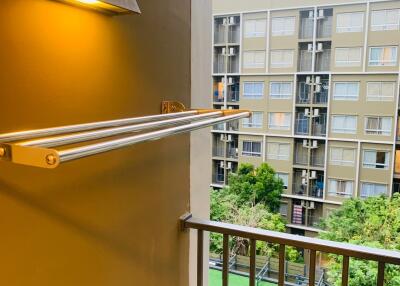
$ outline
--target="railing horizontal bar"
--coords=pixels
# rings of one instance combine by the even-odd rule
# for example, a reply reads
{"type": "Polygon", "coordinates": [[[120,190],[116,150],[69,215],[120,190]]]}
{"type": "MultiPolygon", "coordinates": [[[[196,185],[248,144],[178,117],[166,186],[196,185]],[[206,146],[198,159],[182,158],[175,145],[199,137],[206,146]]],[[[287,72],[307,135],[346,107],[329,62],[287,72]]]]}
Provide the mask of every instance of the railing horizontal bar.
{"type": "Polygon", "coordinates": [[[216,124],[225,122],[250,116],[250,112],[247,111],[225,116],[219,118],[209,119],[184,125],[142,134],[119,139],[109,141],[65,150],[57,152],[61,162],[65,162],[101,153],[147,141],[154,140],[199,129],[216,124]]]}
{"type": "Polygon", "coordinates": [[[121,119],[80,124],[57,127],[16,132],[9,133],[5,133],[0,135],[0,143],[3,143],[30,139],[63,134],[91,130],[101,128],[121,126],[130,124],[134,124],[159,120],[171,118],[176,118],[196,114],[199,112],[194,110],[192,111],[188,111],[173,113],[153,115],[140,117],[136,117],[121,119]]]}
{"type": "Polygon", "coordinates": [[[185,228],[202,229],[206,231],[219,233],[251,239],[273,243],[281,244],[329,253],[369,260],[379,261],[396,265],[400,265],[400,252],[363,246],[331,241],[308,237],[266,230],[243,226],[206,220],[192,217],[183,222],[185,228]]]}
{"type": "Polygon", "coordinates": [[[222,111],[213,112],[197,115],[193,115],[169,119],[160,121],[150,122],[139,124],[131,125],[120,127],[103,129],[94,131],[77,133],[49,138],[45,138],[18,143],[18,145],[24,146],[45,147],[53,147],[65,145],[108,137],[122,134],[163,127],[173,125],[178,125],[183,123],[187,123],[199,120],[218,117],[223,115],[222,111]]]}

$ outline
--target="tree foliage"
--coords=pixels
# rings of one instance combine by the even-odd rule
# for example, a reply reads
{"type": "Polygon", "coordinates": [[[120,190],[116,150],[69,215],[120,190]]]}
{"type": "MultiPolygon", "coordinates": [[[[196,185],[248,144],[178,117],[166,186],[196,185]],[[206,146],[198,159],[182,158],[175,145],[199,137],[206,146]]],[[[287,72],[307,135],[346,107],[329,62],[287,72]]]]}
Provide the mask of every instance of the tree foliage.
{"type": "MultiPolygon", "coordinates": [[[[379,197],[372,197],[365,200],[357,199],[346,200],[341,207],[324,220],[322,225],[325,231],[320,233],[321,238],[335,241],[344,242],[373,247],[395,250],[400,250],[400,197],[395,194],[393,198],[379,197]]],[[[377,263],[370,261],[350,259],[349,286],[371,286],[376,285],[377,271],[377,263]]],[[[328,271],[329,281],[335,286],[341,285],[341,269],[342,257],[331,255],[331,261],[328,271]]],[[[394,286],[400,286],[400,267],[392,265],[387,265],[385,272],[385,285],[394,286]]]]}
{"type": "MultiPolygon", "coordinates": [[[[281,194],[283,190],[283,183],[280,179],[276,177],[275,172],[269,165],[263,164],[257,168],[249,164],[242,164],[239,168],[237,174],[231,174],[228,186],[220,190],[211,190],[211,220],[226,222],[234,224],[282,232],[285,232],[285,222],[277,211],[279,208],[281,194]]],[[[249,247],[248,240],[238,237],[233,237],[230,242],[231,252],[242,255],[249,255],[249,247]]],[[[256,254],[270,256],[277,252],[277,246],[272,244],[257,241],[256,248],[256,254]]],[[[210,250],[215,253],[222,253],[222,235],[211,232],[211,239],[210,250]]],[[[298,261],[301,255],[295,249],[289,248],[287,254],[288,258],[292,261],[298,261]]]]}

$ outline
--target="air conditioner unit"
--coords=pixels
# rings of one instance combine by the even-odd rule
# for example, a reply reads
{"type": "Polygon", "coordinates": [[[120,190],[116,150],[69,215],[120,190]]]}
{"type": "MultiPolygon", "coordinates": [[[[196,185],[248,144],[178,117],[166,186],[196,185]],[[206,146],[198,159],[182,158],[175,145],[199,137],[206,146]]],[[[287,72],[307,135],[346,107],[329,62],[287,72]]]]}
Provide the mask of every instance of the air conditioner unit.
{"type": "Polygon", "coordinates": [[[317,48],[316,52],[323,52],[323,43],[319,43],[317,44],[317,48]]]}
{"type": "Polygon", "coordinates": [[[324,18],[324,9],[320,9],[318,12],[318,18],[324,18]]]}
{"type": "Polygon", "coordinates": [[[310,85],[311,83],[311,78],[312,77],[308,76],[306,78],[306,84],[310,85]]]}
{"type": "Polygon", "coordinates": [[[315,92],[317,93],[321,92],[321,85],[319,84],[320,85],[316,85],[315,92]]]}
{"type": "Polygon", "coordinates": [[[232,169],[232,162],[227,162],[227,169],[230,170],[232,169]]]}
{"type": "Polygon", "coordinates": [[[306,178],[302,178],[302,185],[307,185],[307,179],[306,178]]]}
{"type": "Polygon", "coordinates": [[[313,143],[312,144],[313,148],[318,148],[318,141],[317,140],[313,140],[313,143]]]}
{"type": "Polygon", "coordinates": [[[320,84],[321,82],[321,77],[320,76],[316,76],[315,78],[315,82],[316,84],[320,84]]]}
{"type": "Polygon", "coordinates": [[[308,44],[307,48],[308,52],[312,52],[313,50],[313,44],[309,43],[311,44],[308,44]]]}
{"type": "Polygon", "coordinates": [[[234,78],[230,77],[228,79],[228,84],[232,84],[231,85],[233,84],[233,79],[234,78]]]}
{"type": "Polygon", "coordinates": [[[227,23],[227,18],[223,18],[223,25],[226,25],[227,23]]]}
{"type": "Polygon", "coordinates": [[[223,141],[225,140],[225,135],[223,134],[220,135],[220,140],[223,141]]]}
{"type": "Polygon", "coordinates": [[[314,109],[313,112],[313,116],[317,117],[318,115],[319,117],[319,109],[314,109]]]}
{"type": "Polygon", "coordinates": [[[308,140],[307,139],[303,139],[303,147],[307,147],[306,148],[308,147],[308,140]]]}
{"type": "Polygon", "coordinates": [[[307,177],[307,170],[302,170],[302,175],[303,179],[305,177],[307,177]]]}
{"type": "Polygon", "coordinates": [[[236,24],[235,21],[235,17],[229,17],[229,24],[232,25],[236,24]]]}
{"type": "Polygon", "coordinates": [[[231,142],[232,140],[232,135],[230,134],[228,134],[227,139],[228,142],[231,142]]]}
{"type": "Polygon", "coordinates": [[[226,48],[222,48],[222,55],[226,55],[226,48]]]}
{"type": "Polygon", "coordinates": [[[314,11],[310,10],[308,13],[308,18],[314,18],[314,11]]]}
{"type": "Polygon", "coordinates": [[[235,55],[235,49],[233,48],[229,48],[229,55],[231,56],[235,55]]]}
{"type": "Polygon", "coordinates": [[[234,108],[231,106],[229,106],[228,109],[231,110],[234,108]]]}
{"type": "Polygon", "coordinates": [[[315,209],[315,205],[314,201],[310,201],[309,204],[309,209],[315,209]]]}
{"type": "Polygon", "coordinates": [[[306,116],[309,116],[310,112],[310,111],[307,107],[304,112],[305,117],[306,116]]]}
{"type": "Polygon", "coordinates": [[[224,168],[225,164],[224,166],[224,161],[220,161],[220,168],[224,168]]]}
{"type": "Polygon", "coordinates": [[[224,85],[226,81],[225,77],[224,76],[221,81],[224,85]]]}
{"type": "Polygon", "coordinates": [[[317,178],[317,174],[316,171],[311,171],[311,174],[309,179],[316,179],[317,178]]]}

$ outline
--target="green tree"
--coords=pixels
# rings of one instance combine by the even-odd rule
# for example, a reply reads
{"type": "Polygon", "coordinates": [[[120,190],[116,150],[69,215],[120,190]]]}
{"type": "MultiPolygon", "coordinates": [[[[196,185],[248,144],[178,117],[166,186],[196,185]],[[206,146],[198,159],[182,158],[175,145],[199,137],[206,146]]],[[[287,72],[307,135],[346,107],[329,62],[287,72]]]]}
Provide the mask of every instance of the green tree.
{"type": "Polygon", "coordinates": [[[279,210],[281,195],[283,191],[283,183],[281,179],[277,178],[274,169],[264,162],[257,168],[250,164],[241,164],[238,169],[237,173],[232,173],[229,178],[229,185],[230,193],[237,195],[238,203],[241,205],[254,205],[261,203],[267,206],[270,211],[275,212],[279,210]]]}
{"type": "MultiPolygon", "coordinates": [[[[353,199],[345,201],[342,206],[323,221],[322,226],[326,232],[321,232],[319,236],[324,239],[361,245],[396,250],[400,250],[400,197],[394,194],[393,198],[388,198],[383,196],[369,198],[365,200],[357,199],[353,199]]],[[[371,286],[376,285],[377,271],[377,263],[370,261],[351,259],[349,273],[349,286],[371,286]]],[[[341,269],[342,257],[331,255],[330,265],[328,271],[329,281],[335,286],[341,285],[341,269]]],[[[394,286],[400,286],[400,267],[392,265],[387,265],[385,272],[385,285],[394,286]]]]}

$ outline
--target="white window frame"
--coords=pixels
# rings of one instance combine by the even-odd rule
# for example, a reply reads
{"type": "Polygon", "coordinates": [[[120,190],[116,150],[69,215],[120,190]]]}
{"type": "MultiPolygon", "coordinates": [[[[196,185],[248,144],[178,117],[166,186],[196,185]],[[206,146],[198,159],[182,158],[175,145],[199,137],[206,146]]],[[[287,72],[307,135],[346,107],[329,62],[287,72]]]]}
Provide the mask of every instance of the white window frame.
{"type": "Polygon", "coordinates": [[[242,156],[249,157],[261,157],[262,153],[262,142],[259,141],[243,140],[242,145],[243,146],[242,151],[242,156]],[[257,152],[253,151],[253,144],[256,144],[260,144],[260,152],[257,152]],[[245,151],[244,148],[245,143],[250,143],[251,145],[251,151],[245,151]]]}
{"type": "MultiPolygon", "coordinates": [[[[350,198],[354,196],[354,185],[355,185],[353,180],[344,179],[330,178],[328,180],[328,195],[331,196],[345,198],[350,198]],[[338,190],[343,189],[340,187],[335,190],[332,190],[331,187],[331,183],[332,181],[336,181],[337,186],[341,186],[343,184],[351,183],[351,193],[345,192],[346,191],[342,192],[338,191],[338,190]]],[[[347,188],[345,187],[343,188],[345,189],[347,188]]]]}
{"type": "Polygon", "coordinates": [[[249,19],[244,21],[244,38],[260,38],[265,37],[266,33],[267,21],[267,19],[261,18],[259,19],[249,19]],[[257,31],[257,22],[264,22],[260,24],[264,24],[263,27],[264,27],[262,31],[257,31]],[[253,24],[253,31],[248,31],[248,28],[250,24],[253,24]]]}
{"type": "Polygon", "coordinates": [[[338,13],[336,17],[336,33],[346,33],[359,32],[363,32],[364,30],[364,12],[345,12],[343,13],[338,13]],[[349,25],[351,26],[339,26],[339,17],[342,16],[350,16],[350,22],[352,18],[353,19],[354,14],[361,15],[361,26],[355,25],[356,26],[349,25]]]}
{"type": "Polygon", "coordinates": [[[334,85],[333,99],[339,101],[339,100],[344,101],[358,101],[360,90],[360,83],[358,82],[335,82],[334,85]],[[337,85],[339,85],[340,84],[347,84],[345,85],[353,84],[357,84],[357,87],[358,91],[356,95],[350,95],[349,97],[348,90],[348,85],[347,88],[347,92],[345,95],[341,95],[337,94],[337,85]]]}
{"type": "Polygon", "coordinates": [[[243,82],[243,88],[242,97],[245,99],[263,99],[264,95],[265,87],[265,83],[262,81],[247,81],[243,82]],[[257,93],[251,94],[246,94],[245,91],[245,85],[248,84],[253,84],[253,85],[257,84],[261,84],[262,86],[262,94],[255,94],[257,93]]]}
{"type": "MultiPolygon", "coordinates": [[[[365,135],[377,135],[390,136],[392,132],[393,122],[393,118],[389,116],[374,116],[370,115],[372,116],[365,116],[364,125],[364,131],[365,135]],[[368,129],[367,127],[369,118],[374,118],[378,120],[380,122],[384,119],[390,119],[390,129],[385,130],[383,129],[368,129]]],[[[378,125],[382,125],[382,123],[378,123],[378,125]]]]}
{"type": "Polygon", "coordinates": [[[284,184],[284,189],[288,189],[289,181],[289,173],[280,172],[276,172],[276,177],[280,178],[280,180],[281,178],[284,184]],[[282,175],[283,176],[287,177],[287,182],[284,182],[286,181],[282,179],[282,175]]]}
{"type": "Polygon", "coordinates": [[[388,31],[399,30],[400,28],[400,9],[384,9],[380,10],[375,10],[371,12],[371,31],[388,31]],[[397,11],[398,15],[397,22],[396,24],[391,24],[386,22],[382,24],[374,24],[374,17],[376,17],[378,12],[379,13],[384,13],[383,19],[388,20],[388,12],[392,12],[390,11],[397,11]]]}
{"type": "Polygon", "coordinates": [[[268,127],[269,129],[278,130],[290,130],[291,128],[291,119],[292,113],[288,112],[269,112],[268,115],[268,127]],[[285,118],[287,115],[289,118],[289,123],[287,126],[283,125],[271,125],[271,116],[275,114],[285,114],[285,118]]]}
{"type": "Polygon", "coordinates": [[[244,51],[243,54],[243,68],[248,69],[258,69],[265,68],[266,52],[261,50],[254,50],[252,51],[244,51]],[[244,59],[245,59],[245,55],[246,53],[248,54],[252,53],[253,55],[254,61],[251,63],[246,63],[244,59]],[[263,56],[263,62],[259,63],[255,62],[255,60],[256,54],[262,54],[263,56]]]}
{"type": "Polygon", "coordinates": [[[373,81],[371,82],[367,82],[367,101],[393,101],[396,91],[396,82],[390,81],[373,81]],[[383,85],[385,84],[391,84],[393,87],[393,92],[391,96],[384,96],[383,93],[383,85]],[[379,88],[380,90],[379,94],[375,95],[370,95],[370,86],[373,84],[379,84],[379,88]]]}
{"type": "Polygon", "coordinates": [[[272,160],[281,160],[285,161],[289,160],[290,150],[290,144],[288,143],[272,142],[268,142],[267,145],[267,159],[272,160]],[[268,153],[268,145],[270,144],[277,144],[278,146],[277,151],[278,149],[278,153],[276,154],[272,154],[268,153]],[[289,147],[286,149],[288,150],[288,154],[280,154],[281,152],[281,146],[282,146],[285,145],[285,147],[289,147]]]}
{"type": "Polygon", "coordinates": [[[296,26],[296,17],[294,16],[288,16],[284,17],[272,17],[271,22],[271,35],[274,36],[291,36],[295,34],[296,26]],[[283,23],[279,30],[274,30],[275,24],[274,26],[274,21],[283,21],[283,23]],[[291,26],[290,26],[286,23],[289,21],[293,21],[293,25],[291,26]]]}
{"type": "Polygon", "coordinates": [[[278,81],[276,82],[270,82],[270,90],[269,95],[271,99],[288,99],[292,98],[293,90],[293,83],[291,82],[278,81]],[[282,89],[282,85],[285,84],[289,84],[290,86],[290,93],[286,94],[281,93],[281,92],[277,94],[273,94],[272,91],[272,86],[276,84],[279,84],[279,88],[280,92],[282,89]]]}
{"type": "Polygon", "coordinates": [[[335,48],[335,66],[340,67],[357,67],[361,66],[361,64],[362,52],[361,47],[337,47],[339,48],[335,48]],[[351,49],[358,49],[359,51],[359,59],[357,60],[338,61],[337,58],[337,51],[342,50],[349,50],[351,49]]]}
{"type": "Polygon", "coordinates": [[[363,168],[381,170],[386,170],[389,168],[390,160],[390,152],[385,150],[364,149],[363,149],[363,168]],[[375,163],[364,162],[366,157],[365,154],[367,152],[375,152],[375,163]],[[376,160],[376,156],[378,152],[382,152],[385,153],[385,163],[377,163],[376,160]],[[381,168],[377,168],[377,166],[383,167],[381,168]]]}
{"type": "MultiPolygon", "coordinates": [[[[396,66],[398,61],[398,47],[396,46],[373,46],[369,47],[369,53],[368,66],[374,67],[389,66],[396,66]],[[394,60],[392,61],[386,61],[384,60],[380,61],[376,61],[371,59],[372,53],[372,49],[382,49],[384,50],[386,48],[395,48],[396,51],[395,54],[396,55],[394,60]]],[[[381,53],[384,54],[384,52],[381,53]]]]}
{"type": "MultiPolygon", "coordinates": [[[[388,193],[388,185],[386,184],[380,183],[366,182],[362,182],[361,185],[360,196],[361,198],[365,198],[374,197],[372,196],[365,196],[363,193],[365,185],[369,185],[374,187],[374,189],[378,186],[384,186],[386,190],[385,189],[385,193],[380,193],[378,196],[382,194],[386,195],[387,197],[388,193]]],[[[375,194],[374,196],[376,196],[375,194]]]]}
{"type": "Polygon", "coordinates": [[[358,117],[355,115],[334,114],[332,117],[331,131],[332,133],[347,134],[356,134],[357,132],[358,121],[358,117]],[[343,128],[334,128],[334,124],[333,124],[335,116],[336,117],[346,117],[345,120],[348,117],[355,117],[356,124],[356,128],[355,129],[343,128]]]}
{"type": "Polygon", "coordinates": [[[242,127],[245,128],[258,128],[258,129],[263,127],[263,112],[259,111],[252,111],[252,113],[250,117],[242,119],[242,127]],[[261,122],[256,122],[256,123],[253,121],[254,117],[252,116],[256,113],[261,115],[261,122]]]}
{"type": "Polygon", "coordinates": [[[341,147],[335,146],[331,146],[330,149],[330,165],[345,166],[354,166],[355,162],[355,158],[356,150],[355,148],[341,147]],[[345,160],[343,159],[344,151],[346,150],[351,150],[353,153],[353,158],[351,161],[345,160]],[[341,149],[341,160],[337,160],[332,158],[333,153],[333,149],[341,149]]]}
{"type": "Polygon", "coordinates": [[[292,68],[294,63],[294,50],[290,49],[277,49],[275,50],[271,50],[270,54],[271,64],[271,68],[292,68]],[[283,56],[283,52],[290,52],[291,56],[291,62],[273,62],[273,54],[276,53],[281,53],[280,56],[281,59],[283,56]]]}

